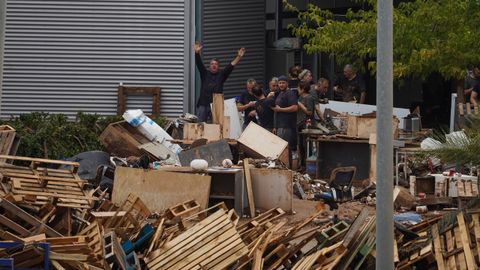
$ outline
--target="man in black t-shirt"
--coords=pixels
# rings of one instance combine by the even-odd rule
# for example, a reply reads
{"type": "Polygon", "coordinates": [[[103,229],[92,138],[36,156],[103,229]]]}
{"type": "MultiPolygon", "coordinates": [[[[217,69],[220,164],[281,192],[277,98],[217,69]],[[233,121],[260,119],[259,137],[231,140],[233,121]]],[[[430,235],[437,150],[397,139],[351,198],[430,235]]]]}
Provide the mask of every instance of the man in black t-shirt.
{"type": "Polygon", "coordinates": [[[333,88],[334,92],[334,99],[339,101],[348,102],[355,102],[363,104],[365,103],[366,92],[366,88],[365,83],[361,77],[354,71],[351,65],[347,65],[344,67],[343,74],[344,76],[338,79],[333,88]]]}
{"type": "Polygon", "coordinates": [[[478,84],[474,86],[472,91],[471,93],[470,102],[474,107],[474,108],[478,107],[478,105],[477,98],[480,93],[480,84],[478,84]]]}
{"type": "Polygon", "coordinates": [[[272,109],[275,105],[275,101],[274,97],[266,98],[263,92],[260,88],[253,89],[253,93],[257,99],[255,106],[255,111],[258,119],[259,125],[271,132],[273,131],[274,125],[274,112],[272,109]]]}
{"type": "Polygon", "coordinates": [[[197,102],[197,114],[199,122],[206,122],[211,115],[210,103],[213,101],[213,93],[223,93],[223,85],[233,70],[235,66],[245,54],[245,48],[240,48],[237,53],[237,56],[222,70],[219,69],[219,60],[215,58],[211,60],[208,70],[205,68],[200,55],[200,51],[202,47],[197,41],[194,46],[195,54],[195,62],[200,74],[201,82],[200,96],[197,102]]]}
{"type": "Polygon", "coordinates": [[[469,102],[470,100],[471,94],[473,90],[476,85],[480,84],[480,66],[476,66],[473,70],[469,71],[464,81],[464,88],[465,102],[469,102]]]}
{"type": "Polygon", "coordinates": [[[288,88],[288,78],[285,76],[279,76],[279,88],[280,92],[277,97],[275,101],[275,106],[273,110],[276,114],[275,124],[276,134],[283,139],[288,142],[289,154],[289,166],[291,169],[292,163],[292,157],[297,148],[297,131],[296,127],[297,119],[298,101],[298,97],[296,92],[288,88]]]}
{"type": "Polygon", "coordinates": [[[256,89],[257,85],[257,84],[255,80],[251,78],[252,79],[248,79],[246,85],[246,89],[241,93],[239,103],[237,106],[237,108],[239,112],[243,111],[244,113],[244,120],[243,129],[245,129],[251,121],[256,122],[256,118],[255,105],[257,99],[252,92],[255,87],[256,89]]]}

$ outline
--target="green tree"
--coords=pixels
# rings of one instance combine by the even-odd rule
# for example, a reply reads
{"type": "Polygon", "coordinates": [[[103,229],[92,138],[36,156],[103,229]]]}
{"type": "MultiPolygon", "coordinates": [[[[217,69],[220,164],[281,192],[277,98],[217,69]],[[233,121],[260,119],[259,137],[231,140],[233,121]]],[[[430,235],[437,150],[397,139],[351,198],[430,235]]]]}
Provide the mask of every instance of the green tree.
{"type": "MultiPolygon", "coordinates": [[[[478,24],[480,16],[480,6],[477,0],[416,0],[409,2],[404,2],[395,7],[393,15],[394,27],[393,37],[394,41],[394,78],[400,78],[410,75],[425,77],[434,72],[438,72],[447,79],[452,78],[461,79],[465,74],[466,69],[480,63],[480,28],[478,24]]],[[[306,11],[299,11],[293,6],[285,2],[287,9],[298,12],[298,24],[289,26],[294,35],[305,39],[304,49],[309,53],[321,52],[333,55],[339,64],[353,63],[359,68],[363,68],[363,62],[367,60],[369,71],[374,75],[376,68],[376,20],[377,14],[376,1],[368,0],[369,9],[356,11],[348,10],[345,21],[335,20],[331,12],[310,4],[306,11]]]]}

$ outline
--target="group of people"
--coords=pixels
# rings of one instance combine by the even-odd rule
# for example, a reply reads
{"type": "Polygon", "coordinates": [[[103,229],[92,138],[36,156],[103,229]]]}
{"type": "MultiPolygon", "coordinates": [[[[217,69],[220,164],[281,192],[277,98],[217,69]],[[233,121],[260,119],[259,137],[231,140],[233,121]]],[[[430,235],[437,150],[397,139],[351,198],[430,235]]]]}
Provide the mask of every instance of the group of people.
{"type": "MultiPolygon", "coordinates": [[[[281,75],[270,79],[266,90],[252,78],[246,81],[246,87],[238,99],[237,106],[238,111],[243,112],[244,118],[243,128],[253,121],[288,142],[289,152],[289,163],[291,167],[293,154],[299,149],[300,168],[305,168],[305,143],[301,135],[300,131],[306,128],[314,127],[317,119],[323,120],[323,115],[320,110],[320,104],[328,101],[327,95],[329,88],[329,81],[325,78],[321,78],[315,83],[311,72],[298,66],[294,66],[289,69],[288,75],[281,75]]],[[[207,122],[210,114],[210,106],[214,93],[223,93],[223,85],[226,80],[245,53],[244,47],[239,49],[234,59],[223,69],[219,70],[219,62],[216,58],[211,60],[207,70],[204,65],[200,56],[201,45],[197,42],[194,46],[196,63],[201,79],[201,90],[197,105],[197,115],[200,122],[207,122]]],[[[364,103],[366,95],[365,83],[354,71],[351,65],[345,65],[343,72],[344,76],[333,85],[333,99],[346,102],[355,102],[364,103]]]]}

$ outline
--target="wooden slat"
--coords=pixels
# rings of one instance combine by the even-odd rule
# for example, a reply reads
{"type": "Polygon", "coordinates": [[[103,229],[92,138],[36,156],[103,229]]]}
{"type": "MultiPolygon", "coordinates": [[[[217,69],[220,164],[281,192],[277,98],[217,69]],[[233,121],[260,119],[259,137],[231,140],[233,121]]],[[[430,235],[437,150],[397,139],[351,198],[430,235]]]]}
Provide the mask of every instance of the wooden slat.
{"type": "MultiPolygon", "coordinates": [[[[464,252],[462,252],[456,255],[457,268],[460,270],[465,270],[467,269],[464,252]]],[[[462,241],[461,238],[460,231],[458,227],[455,227],[454,229],[454,233],[456,248],[461,249],[463,249],[462,241]]]]}
{"type": "MultiPolygon", "coordinates": [[[[224,220],[217,227],[209,228],[207,232],[205,232],[199,236],[182,246],[177,248],[175,247],[166,251],[163,256],[161,256],[156,259],[157,263],[148,264],[150,268],[167,268],[171,267],[180,261],[185,258],[186,255],[191,253],[196,250],[200,249],[205,245],[204,241],[208,242],[221,236],[228,227],[228,221],[224,220]]],[[[166,243],[164,247],[168,245],[170,243],[166,243]]]]}
{"type": "Polygon", "coordinates": [[[458,215],[457,214],[457,219],[459,227],[461,240],[463,247],[463,248],[465,255],[466,262],[468,270],[472,270],[476,269],[476,265],[470,245],[468,234],[469,233],[464,220],[463,212],[460,211],[458,215]]]}
{"type": "Polygon", "coordinates": [[[147,264],[153,264],[169,254],[165,254],[166,249],[171,253],[175,251],[185,244],[196,238],[200,236],[207,231],[212,227],[216,227],[217,225],[222,223],[226,218],[222,219],[225,213],[225,210],[219,210],[207,218],[198,223],[188,230],[170,241],[166,244],[160,249],[152,252],[152,254],[148,257],[144,259],[147,264]],[[158,256],[162,256],[161,258],[158,256]]]}
{"type": "Polygon", "coordinates": [[[229,214],[224,210],[220,210],[201,221],[186,231],[167,243],[161,248],[153,252],[145,260],[149,269],[222,269],[231,264],[241,257],[247,254],[248,250],[239,235],[232,222],[229,214]]]}
{"type": "MultiPolygon", "coordinates": [[[[454,245],[455,245],[451,230],[449,230],[445,232],[446,241],[447,251],[449,253],[453,251],[454,249],[454,245]]],[[[457,269],[456,268],[455,256],[449,256],[447,260],[448,265],[448,269],[453,270],[457,269]]]]}
{"type": "Polygon", "coordinates": [[[249,207],[250,213],[250,217],[253,218],[255,217],[255,209],[254,198],[252,182],[250,171],[250,168],[248,159],[244,159],[243,162],[244,171],[246,188],[247,192],[247,196],[249,207]]]}
{"type": "Polygon", "coordinates": [[[438,231],[438,225],[436,224],[435,223],[432,227],[432,234],[434,245],[434,253],[436,260],[438,269],[441,270],[445,270],[445,264],[442,253],[442,249],[439,232],[438,231]]]}
{"type": "Polygon", "coordinates": [[[474,225],[473,230],[474,228],[475,241],[477,250],[477,254],[479,257],[480,259],[480,225],[479,214],[472,214],[473,224],[474,225]]]}

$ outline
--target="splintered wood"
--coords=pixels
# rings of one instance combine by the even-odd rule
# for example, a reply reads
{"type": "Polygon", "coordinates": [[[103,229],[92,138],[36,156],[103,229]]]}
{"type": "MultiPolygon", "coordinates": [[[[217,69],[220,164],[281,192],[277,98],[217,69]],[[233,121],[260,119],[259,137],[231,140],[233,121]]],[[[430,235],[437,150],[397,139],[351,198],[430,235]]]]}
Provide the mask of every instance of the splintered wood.
{"type": "Polygon", "coordinates": [[[0,159],[13,160],[17,160],[30,163],[30,167],[15,166],[10,164],[0,163],[0,176],[4,193],[10,193],[19,198],[24,202],[32,205],[41,206],[51,202],[55,205],[60,207],[77,208],[91,208],[90,203],[91,197],[89,197],[83,189],[83,185],[87,182],[79,178],[77,172],[79,165],[77,162],[72,162],[52,160],[21,157],[0,155],[0,159]],[[51,169],[47,167],[51,164],[69,166],[71,169],[51,169]],[[47,166],[40,167],[43,164],[47,166]]]}

